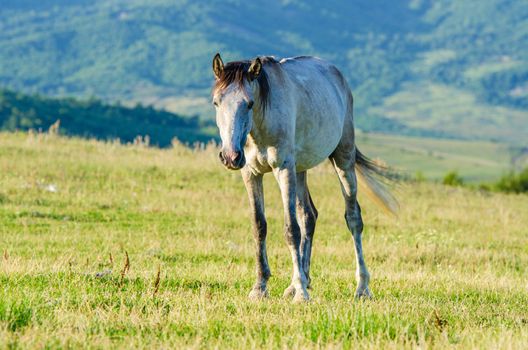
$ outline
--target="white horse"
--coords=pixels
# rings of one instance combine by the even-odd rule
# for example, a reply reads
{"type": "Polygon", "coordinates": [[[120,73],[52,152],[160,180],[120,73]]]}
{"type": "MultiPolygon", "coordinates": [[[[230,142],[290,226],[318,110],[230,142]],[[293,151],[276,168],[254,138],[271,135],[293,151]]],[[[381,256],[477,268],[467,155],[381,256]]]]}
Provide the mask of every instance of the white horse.
{"type": "Polygon", "coordinates": [[[346,207],[345,220],[354,240],[357,264],[356,276],[358,285],[355,294],[357,298],[372,296],[368,286],[370,276],[363,257],[361,234],[363,229],[360,207],[356,199],[357,187],[355,168],[366,184],[367,192],[386,208],[395,212],[398,203],[373,175],[386,175],[385,169],[375,164],[360,153],[355,144],[353,118],[353,98],[349,87],[339,70],[328,62],[314,57],[299,57],[283,59],[278,61],[271,57],[259,57],[251,61],[241,61],[224,64],[218,53],[213,60],[213,69],[216,80],[213,89],[213,103],[216,108],[216,119],[222,142],[222,149],[219,155],[221,161],[228,169],[240,170],[247,190],[252,211],[257,262],[257,280],[249,295],[251,299],[268,296],[267,282],[271,274],[267,259],[266,248],[267,225],[265,216],[262,179],[265,173],[272,171],[280,187],[284,209],[285,227],[285,237],[292,256],[293,272],[291,284],[284,292],[284,296],[293,296],[294,301],[309,300],[308,294],[311,250],[316,221],[318,214],[307,187],[307,171],[329,158],[334,166],[340,181],[346,207]]]}

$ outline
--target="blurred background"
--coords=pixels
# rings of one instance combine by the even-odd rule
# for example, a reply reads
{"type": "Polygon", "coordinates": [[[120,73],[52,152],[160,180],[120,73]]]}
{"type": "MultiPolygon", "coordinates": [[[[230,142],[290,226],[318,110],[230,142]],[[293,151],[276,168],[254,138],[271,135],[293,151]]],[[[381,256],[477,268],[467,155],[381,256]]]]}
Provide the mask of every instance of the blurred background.
{"type": "Polygon", "coordinates": [[[521,172],[528,164],[528,3],[524,1],[496,0],[406,0],[394,1],[270,0],[265,2],[184,0],[0,0],[0,129],[4,131],[27,130],[46,130],[60,119],[60,134],[110,140],[118,138],[124,142],[131,142],[139,135],[148,135],[150,145],[168,147],[175,137],[185,143],[206,142],[217,137],[210,97],[212,81],[211,59],[219,51],[226,61],[251,58],[257,55],[273,55],[279,58],[300,55],[315,55],[333,62],[342,70],[354,92],[356,125],[360,132],[359,142],[369,155],[384,159],[418,179],[449,180],[473,183],[491,182],[511,172],[521,172]]]}

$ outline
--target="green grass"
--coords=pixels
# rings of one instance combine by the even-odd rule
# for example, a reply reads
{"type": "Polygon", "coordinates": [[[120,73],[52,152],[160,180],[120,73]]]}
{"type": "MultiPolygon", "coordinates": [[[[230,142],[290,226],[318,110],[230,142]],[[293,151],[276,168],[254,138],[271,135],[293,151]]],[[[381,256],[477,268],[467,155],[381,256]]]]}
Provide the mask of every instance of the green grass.
{"type": "Polygon", "coordinates": [[[351,237],[346,230],[338,182],[328,163],[312,171],[308,179],[320,214],[314,245],[312,302],[299,305],[280,298],[290,279],[291,264],[282,233],[282,211],[277,187],[270,175],[265,179],[269,236],[268,249],[272,274],[269,299],[256,304],[246,298],[254,279],[254,253],[246,195],[238,173],[223,170],[213,150],[196,151],[180,148],[166,150],[37,135],[0,133],[0,250],[0,348],[319,348],[525,348],[528,341],[527,290],[528,242],[526,227],[528,220],[528,203],[526,195],[493,194],[424,183],[403,185],[398,192],[403,208],[398,219],[387,217],[361,196],[365,224],[364,247],[375,299],[359,303],[353,300],[355,267],[351,237]],[[130,270],[121,277],[127,251],[130,258],[130,270]],[[154,293],[158,266],[161,272],[158,292],[154,293]]]}
{"type": "Polygon", "coordinates": [[[367,134],[359,133],[358,138],[359,147],[372,158],[379,158],[411,177],[419,173],[429,180],[441,180],[448,172],[455,171],[463,177],[464,181],[471,183],[490,182],[496,181],[500,176],[508,172],[512,166],[511,161],[512,155],[510,149],[507,145],[499,143],[482,141],[470,141],[416,137],[376,134],[367,134]]]}

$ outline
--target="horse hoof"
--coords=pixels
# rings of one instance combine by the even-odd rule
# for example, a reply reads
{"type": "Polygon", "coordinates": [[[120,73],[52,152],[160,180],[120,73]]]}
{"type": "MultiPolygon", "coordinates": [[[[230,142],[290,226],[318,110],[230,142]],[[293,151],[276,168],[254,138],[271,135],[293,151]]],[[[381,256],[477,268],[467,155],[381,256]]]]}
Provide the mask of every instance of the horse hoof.
{"type": "Polygon", "coordinates": [[[291,285],[287,288],[286,288],[283,294],[283,298],[291,298],[295,296],[296,290],[295,292],[295,287],[292,285],[291,285]]]}
{"type": "Polygon", "coordinates": [[[267,289],[263,289],[265,290],[255,288],[250,291],[249,296],[248,296],[250,300],[259,300],[264,299],[269,297],[267,289]]]}
{"type": "Polygon", "coordinates": [[[361,300],[372,299],[373,297],[373,296],[368,287],[367,288],[357,289],[355,293],[355,299],[357,300],[361,300]]]}
{"type": "Polygon", "coordinates": [[[310,299],[309,294],[304,290],[297,290],[293,298],[293,302],[296,303],[308,302],[310,299]]]}

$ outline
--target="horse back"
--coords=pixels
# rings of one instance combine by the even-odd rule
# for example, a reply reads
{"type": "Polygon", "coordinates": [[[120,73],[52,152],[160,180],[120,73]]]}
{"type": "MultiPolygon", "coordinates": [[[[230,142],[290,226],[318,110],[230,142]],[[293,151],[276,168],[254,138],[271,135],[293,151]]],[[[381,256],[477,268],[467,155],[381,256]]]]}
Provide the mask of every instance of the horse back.
{"type": "Polygon", "coordinates": [[[295,138],[296,156],[299,170],[309,169],[323,161],[335,150],[341,139],[344,126],[352,127],[352,96],[347,83],[340,71],[332,64],[324,60],[308,56],[302,56],[280,60],[281,67],[291,85],[288,93],[294,94],[292,99],[295,106],[295,138]]]}

